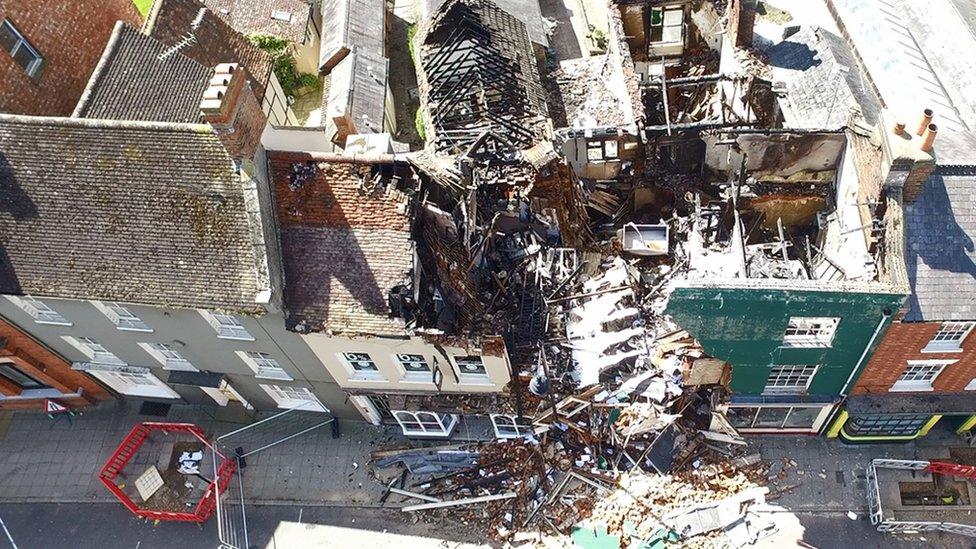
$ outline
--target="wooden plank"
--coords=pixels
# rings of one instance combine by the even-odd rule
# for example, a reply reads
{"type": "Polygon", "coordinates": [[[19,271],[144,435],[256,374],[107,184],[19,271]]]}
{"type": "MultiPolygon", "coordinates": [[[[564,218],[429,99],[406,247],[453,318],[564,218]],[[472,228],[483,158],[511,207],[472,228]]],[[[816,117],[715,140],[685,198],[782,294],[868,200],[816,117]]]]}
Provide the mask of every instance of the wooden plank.
{"type": "Polygon", "coordinates": [[[449,507],[467,505],[505,499],[510,499],[516,497],[516,492],[507,492],[507,493],[476,497],[456,500],[444,501],[436,503],[429,503],[407,506],[400,509],[405,512],[410,512],[423,510],[449,507]]]}
{"type": "Polygon", "coordinates": [[[392,487],[388,490],[392,493],[404,496],[418,499],[434,503],[438,503],[442,500],[427,495],[413,492],[392,487]]]}

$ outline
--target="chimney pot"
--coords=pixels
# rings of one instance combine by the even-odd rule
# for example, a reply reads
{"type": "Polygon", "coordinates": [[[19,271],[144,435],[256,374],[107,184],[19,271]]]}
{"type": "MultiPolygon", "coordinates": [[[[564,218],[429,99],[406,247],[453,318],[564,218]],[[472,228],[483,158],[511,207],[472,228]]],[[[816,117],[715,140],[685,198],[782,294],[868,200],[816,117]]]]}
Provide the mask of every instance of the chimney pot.
{"type": "Polygon", "coordinates": [[[926,129],[932,122],[934,115],[934,111],[931,109],[924,109],[923,114],[920,120],[916,133],[918,136],[922,136],[926,129]]]}
{"type": "Polygon", "coordinates": [[[922,143],[920,147],[922,151],[931,153],[938,129],[936,124],[928,124],[925,133],[922,143]]]}
{"type": "Polygon", "coordinates": [[[904,134],[906,125],[902,122],[895,122],[894,124],[893,131],[895,134],[900,136],[904,134]]]}

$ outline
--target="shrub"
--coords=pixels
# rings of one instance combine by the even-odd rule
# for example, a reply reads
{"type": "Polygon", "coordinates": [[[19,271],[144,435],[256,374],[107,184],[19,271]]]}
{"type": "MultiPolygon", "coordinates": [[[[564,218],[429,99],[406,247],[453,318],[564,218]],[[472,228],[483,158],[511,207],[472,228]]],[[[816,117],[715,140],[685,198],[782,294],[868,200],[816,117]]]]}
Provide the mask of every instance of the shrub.
{"type": "Polygon", "coordinates": [[[298,72],[296,61],[287,41],[281,38],[265,34],[255,33],[247,36],[251,43],[271,55],[273,62],[273,70],[285,94],[289,96],[294,96],[296,90],[304,86],[318,87],[320,81],[318,75],[298,72]]]}

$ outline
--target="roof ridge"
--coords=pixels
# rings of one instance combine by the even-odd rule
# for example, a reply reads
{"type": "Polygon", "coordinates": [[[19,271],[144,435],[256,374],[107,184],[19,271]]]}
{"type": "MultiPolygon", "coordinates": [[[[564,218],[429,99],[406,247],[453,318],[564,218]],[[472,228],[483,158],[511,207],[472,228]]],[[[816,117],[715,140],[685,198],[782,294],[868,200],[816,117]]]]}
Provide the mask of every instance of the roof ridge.
{"type": "Polygon", "coordinates": [[[44,125],[53,126],[92,128],[131,129],[140,129],[154,131],[164,131],[213,134],[213,129],[209,124],[201,123],[186,123],[103,119],[23,115],[4,113],[0,113],[0,123],[11,123],[40,126],[44,125]]]}

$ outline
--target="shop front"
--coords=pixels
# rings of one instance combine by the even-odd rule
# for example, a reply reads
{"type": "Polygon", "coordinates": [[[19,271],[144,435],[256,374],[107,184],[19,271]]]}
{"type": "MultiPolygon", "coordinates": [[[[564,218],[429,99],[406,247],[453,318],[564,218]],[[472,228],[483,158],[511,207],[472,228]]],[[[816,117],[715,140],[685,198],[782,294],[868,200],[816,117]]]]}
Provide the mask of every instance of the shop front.
{"type": "Polygon", "coordinates": [[[818,435],[837,405],[836,399],[829,397],[818,398],[813,396],[782,396],[733,396],[727,416],[732,425],[743,434],[805,434],[818,435]]]}

